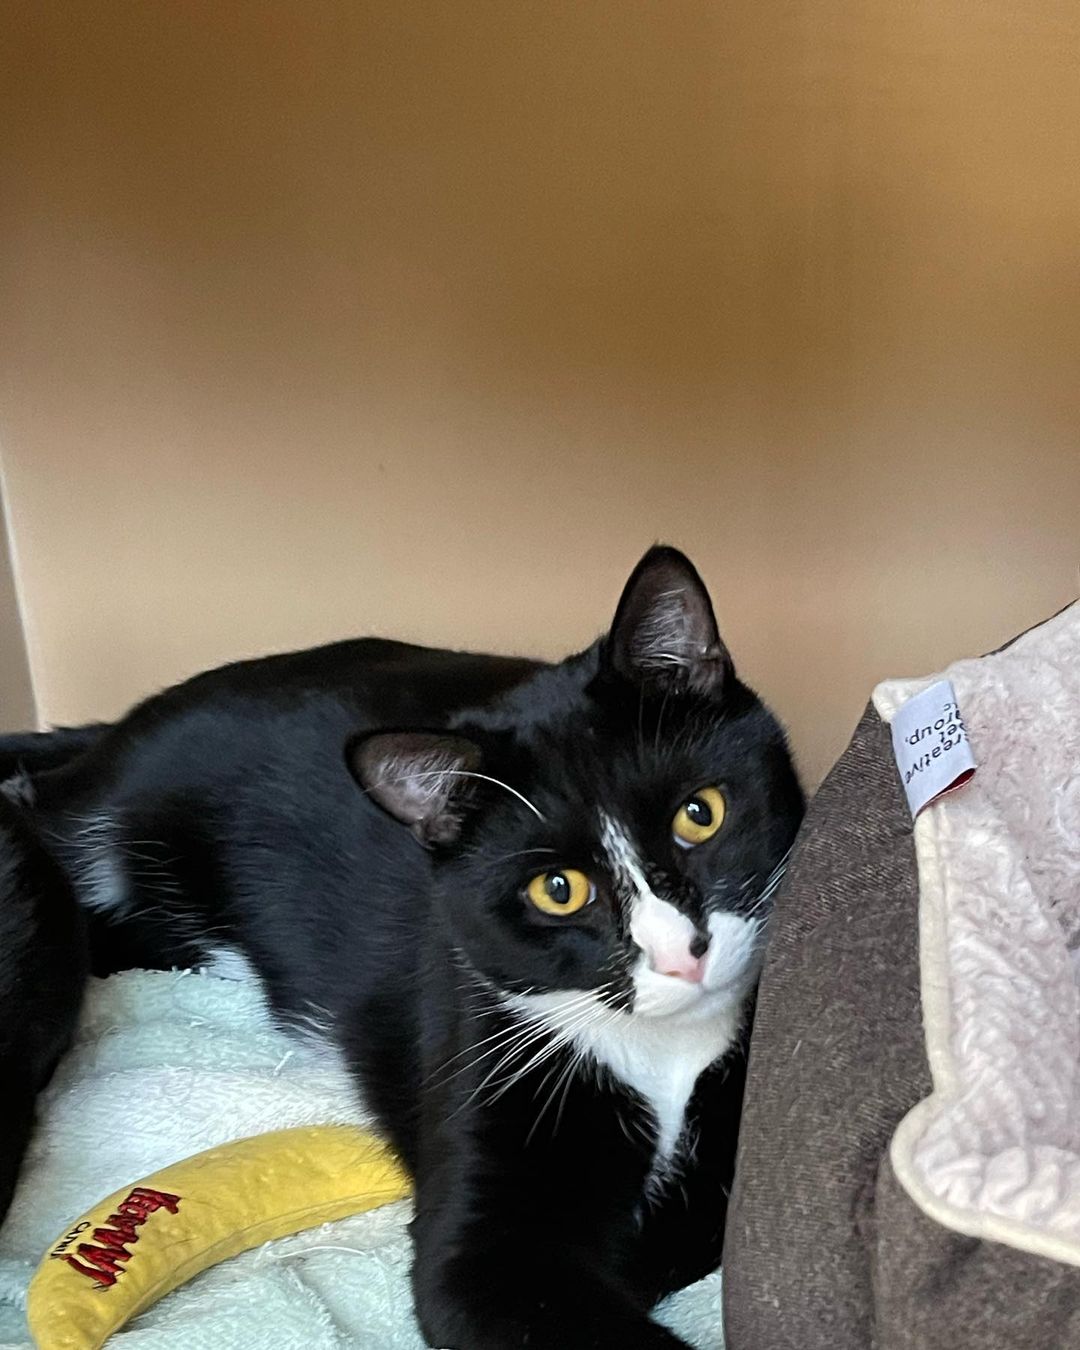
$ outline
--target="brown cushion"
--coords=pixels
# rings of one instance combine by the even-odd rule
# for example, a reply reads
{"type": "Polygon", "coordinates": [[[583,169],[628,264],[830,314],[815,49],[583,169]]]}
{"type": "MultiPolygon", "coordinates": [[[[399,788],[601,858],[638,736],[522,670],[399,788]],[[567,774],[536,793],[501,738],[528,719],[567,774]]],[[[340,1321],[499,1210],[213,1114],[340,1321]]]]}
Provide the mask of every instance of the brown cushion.
{"type": "MultiPolygon", "coordinates": [[[[1033,873],[1016,877],[1018,928],[1007,940],[1022,959],[1030,940],[1035,996],[1047,999],[1046,1042],[1056,1045],[1055,1075],[1067,1078],[1071,1007],[1053,1005],[1056,987],[1065,1004],[1075,996],[1065,950],[1080,914],[1080,882],[1069,892],[1067,867],[1042,876],[1042,853],[1055,847],[1052,826],[1026,817],[1054,815],[1059,782],[1070,792],[1067,761],[994,741],[1009,708],[1028,739],[1080,720],[1080,608],[1074,608],[1012,646],[997,668],[966,661],[950,672],[977,712],[978,791],[924,812],[916,836],[894,762],[889,727],[871,703],[849,746],[812,802],[777,906],[761,988],[725,1252],[724,1311],[728,1350],[996,1350],[1080,1346],[1080,1232],[1055,1198],[1074,1174],[1067,1109],[1071,1086],[1048,1092],[1049,1111],[1061,1117],[1043,1128],[1039,1102],[1024,1121],[1014,1099],[1030,1096],[1016,1065],[1039,1054],[989,1021],[1005,1016],[994,992],[1010,979],[959,920],[920,943],[920,927],[948,908],[976,873],[953,840],[969,831],[1017,830],[1019,867],[1033,873]],[[946,1054],[951,1029],[967,1041],[990,1031],[973,1066],[946,1054]],[[947,948],[950,960],[971,958],[962,979],[927,984],[947,948]],[[1008,1122],[997,1141],[986,1109],[999,1091],[1008,1122]],[[943,984],[966,1001],[950,1025],[943,984]],[[1037,777],[1045,763],[1055,778],[1025,791],[1023,772],[1037,777]],[[933,1016],[924,1028],[923,989],[934,990],[933,1016]]],[[[1007,892],[996,911],[988,882],[985,921],[998,933],[1013,920],[1007,892]]],[[[904,689],[884,686],[876,703],[890,715],[904,689]]],[[[980,918],[981,891],[960,917],[970,925],[980,918]]]]}

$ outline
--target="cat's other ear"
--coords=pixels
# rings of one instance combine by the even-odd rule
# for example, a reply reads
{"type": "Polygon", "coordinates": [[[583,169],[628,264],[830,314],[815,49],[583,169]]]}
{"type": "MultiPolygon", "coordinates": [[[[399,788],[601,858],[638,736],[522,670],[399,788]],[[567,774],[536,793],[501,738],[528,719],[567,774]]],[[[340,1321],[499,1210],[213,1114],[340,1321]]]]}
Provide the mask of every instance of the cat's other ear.
{"type": "Polygon", "coordinates": [[[481,750],[470,740],[449,734],[420,732],[382,732],[355,737],[347,746],[346,757],[350,770],[366,794],[393,817],[410,828],[424,845],[444,845],[452,843],[459,833],[468,802],[471,777],[481,762],[481,750]]]}
{"type": "Polygon", "coordinates": [[[684,554],[668,546],[655,546],[643,556],[626,584],[605,646],[606,659],[614,671],[633,682],[654,684],[665,689],[685,689],[718,697],[734,671],[730,656],[720,637],[708,592],[695,568],[684,554]]]}

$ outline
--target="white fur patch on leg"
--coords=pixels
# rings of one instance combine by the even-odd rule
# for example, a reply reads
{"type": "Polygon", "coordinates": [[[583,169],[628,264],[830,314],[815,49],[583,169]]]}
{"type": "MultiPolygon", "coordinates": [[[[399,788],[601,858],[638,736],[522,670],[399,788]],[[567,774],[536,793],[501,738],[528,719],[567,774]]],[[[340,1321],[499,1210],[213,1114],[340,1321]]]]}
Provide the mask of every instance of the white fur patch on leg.
{"type": "Polygon", "coordinates": [[[211,950],[206,959],[198,968],[202,973],[226,980],[261,983],[261,977],[252,963],[241,951],[233,947],[224,946],[211,950]]]}

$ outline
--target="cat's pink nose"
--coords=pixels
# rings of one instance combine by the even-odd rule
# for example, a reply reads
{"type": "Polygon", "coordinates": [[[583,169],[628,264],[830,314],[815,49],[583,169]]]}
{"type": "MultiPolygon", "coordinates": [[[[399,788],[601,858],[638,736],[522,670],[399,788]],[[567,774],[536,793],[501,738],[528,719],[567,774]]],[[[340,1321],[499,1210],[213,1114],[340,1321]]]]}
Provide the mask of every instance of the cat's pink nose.
{"type": "Polygon", "coordinates": [[[653,968],[660,974],[683,979],[692,983],[700,983],[704,978],[705,958],[692,955],[688,948],[681,951],[656,953],[652,959],[653,968]]]}

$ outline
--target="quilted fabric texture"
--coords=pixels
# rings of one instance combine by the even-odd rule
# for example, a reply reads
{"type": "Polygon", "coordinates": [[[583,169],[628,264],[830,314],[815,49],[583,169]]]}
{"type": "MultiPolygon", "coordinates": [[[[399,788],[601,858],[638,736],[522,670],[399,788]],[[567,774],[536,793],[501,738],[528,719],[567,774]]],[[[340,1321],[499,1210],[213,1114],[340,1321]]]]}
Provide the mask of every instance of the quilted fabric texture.
{"type": "MultiPolygon", "coordinates": [[[[1080,946],[1080,605],[1072,607],[992,657],[957,663],[949,671],[980,768],[969,786],[920,815],[914,831],[920,880],[922,995],[934,1095],[903,1123],[892,1146],[892,1163],[901,1182],[921,1207],[959,1232],[988,1237],[1080,1266],[1080,997],[1075,956],[1080,946]]],[[[889,684],[877,690],[874,701],[886,719],[922,685],[889,684]]]]}

